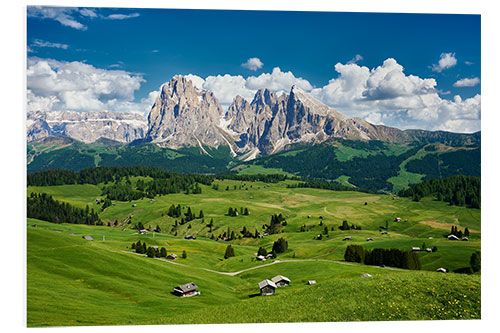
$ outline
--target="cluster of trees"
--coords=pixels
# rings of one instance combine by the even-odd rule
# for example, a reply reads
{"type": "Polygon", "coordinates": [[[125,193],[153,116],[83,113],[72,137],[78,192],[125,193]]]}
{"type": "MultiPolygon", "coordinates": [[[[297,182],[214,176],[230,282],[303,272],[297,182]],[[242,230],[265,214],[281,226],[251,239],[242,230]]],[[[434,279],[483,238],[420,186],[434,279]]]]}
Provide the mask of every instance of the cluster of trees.
{"type": "Polygon", "coordinates": [[[434,179],[422,182],[418,184],[412,185],[407,189],[402,190],[397,194],[402,197],[411,197],[415,202],[426,196],[435,195],[437,200],[447,202],[451,205],[463,206],[466,205],[472,208],[480,208],[481,196],[481,180],[479,177],[471,176],[456,175],[440,179],[434,179]]]}
{"type": "Polygon", "coordinates": [[[85,209],[78,208],[66,203],[55,200],[51,196],[44,193],[38,194],[33,192],[27,199],[27,217],[57,223],[69,223],[95,225],[103,225],[103,224],[97,213],[87,205],[85,209]]]}
{"type": "Polygon", "coordinates": [[[288,250],[288,245],[287,241],[283,238],[279,238],[278,240],[273,243],[273,246],[272,251],[276,253],[283,253],[288,250]]]}
{"type": "Polygon", "coordinates": [[[49,170],[29,174],[27,178],[27,186],[43,186],[73,184],[94,184],[114,182],[119,183],[123,177],[131,177],[136,176],[149,177],[155,179],[174,179],[175,184],[185,183],[192,184],[198,183],[210,186],[215,178],[211,175],[181,174],[162,169],[142,166],[136,166],[132,167],[100,167],[90,168],[79,171],[57,170],[49,170]]]}
{"type": "Polygon", "coordinates": [[[258,181],[268,183],[277,183],[281,181],[284,181],[288,179],[299,179],[295,177],[291,177],[291,178],[284,174],[262,174],[250,175],[228,174],[223,174],[218,176],[217,174],[216,179],[222,180],[226,179],[231,180],[254,182],[258,181]]]}
{"type": "Polygon", "coordinates": [[[258,238],[259,234],[257,230],[256,229],[254,233],[252,233],[245,225],[242,230],[240,232],[242,236],[242,237],[247,238],[258,238]]]}
{"type": "MultiPolygon", "coordinates": [[[[182,208],[179,203],[176,207],[173,203],[167,212],[167,215],[171,217],[177,218],[181,217],[180,225],[181,224],[182,225],[195,219],[200,218],[202,219],[204,217],[204,213],[201,209],[199,212],[198,218],[193,212],[190,206],[187,206],[187,210],[183,215],[182,210],[182,208]],[[180,216],[184,215],[184,217],[180,216]]],[[[177,221],[176,219],[174,227],[175,226],[177,226],[177,221]]]]}
{"type": "Polygon", "coordinates": [[[241,213],[243,215],[250,215],[248,208],[244,207],[246,208],[241,207],[239,212],[238,213],[238,208],[234,208],[230,207],[228,210],[228,216],[233,216],[231,217],[237,216],[241,213]]]}
{"type": "Polygon", "coordinates": [[[372,191],[356,187],[343,185],[333,182],[317,180],[311,180],[294,184],[288,184],[286,188],[314,188],[330,190],[335,191],[356,191],[366,193],[375,193],[372,191]]]}
{"type": "Polygon", "coordinates": [[[342,231],[349,230],[360,230],[362,229],[361,226],[357,226],[353,224],[352,224],[349,226],[348,222],[345,220],[343,220],[342,225],[338,226],[339,230],[344,230],[342,231]]]}
{"type": "Polygon", "coordinates": [[[470,236],[470,232],[468,228],[466,227],[462,233],[462,230],[459,230],[457,226],[452,226],[449,235],[454,235],[459,238],[465,237],[469,237],[470,236]]]}
{"type": "Polygon", "coordinates": [[[418,254],[414,252],[396,249],[391,249],[377,248],[370,250],[365,250],[361,245],[349,245],[346,249],[344,256],[346,261],[363,263],[367,265],[387,265],[393,267],[408,269],[419,270],[421,269],[421,263],[418,254]]]}
{"type": "Polygon", "coordinates": [[[141,199],[145,196],[143,192],[133,189],[132,185],[128,184],[119,183],[115,183],[115,184],[104,186],[102,191],[102,195],[106,196],[105,200],[129,201],[141,199]]]}
{"type": "Polygon", "coordinates": [[[167,257],[167,252],[165,247],[162,247],[158,249],[157,247],[148,247],[145,242],[138,241],[137,243],[132,243],[131,248],[135,250],[137,254],[138,253],[143,254],[147,254],[148,257],[156,258],[167,257]]]}
{"type": "Polygon", "coordinates": [[[236,256],[235,255],[234,248],[230,245],[228,245],[225,252],[224,257],[224,259],[228,259],[228,258],[236,256]]]}
{"type": "Polygon", "coordinates": [[[276,258],[277,256],[277,254],[275,250],[274,249],[269,252],[264,248],[263,247],[259,247],[258,252],[257,250],[257,255],[260,256],[264,256],[264,257],[268,255],[268,254],[272,254],[273,258],[276,258]]]}
{"type": "Polygon", "coordinates": [[[271,217],[270,224],[265,224],[263,225],[263,229],[265,229],[268,234],[276,234],[280,232],[281,225],[282,226],[286,226],[287,224],[285,217],[280,213],[281,214],[273,214],[271,217]]]}

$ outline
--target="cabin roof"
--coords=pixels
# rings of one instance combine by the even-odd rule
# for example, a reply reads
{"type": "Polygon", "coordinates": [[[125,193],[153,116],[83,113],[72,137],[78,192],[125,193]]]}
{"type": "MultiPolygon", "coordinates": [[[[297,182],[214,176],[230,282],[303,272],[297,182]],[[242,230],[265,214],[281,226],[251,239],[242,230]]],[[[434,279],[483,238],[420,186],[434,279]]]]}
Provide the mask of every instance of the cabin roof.
{"type": "Polygon", "coordinates": [[[281,275],[278,275],[274,277],[270,280],[275,283],[276,283],[283,280],[289,282],[290,284],[291,280],[286,277],[281,275]]]}
{"type": "Polygon", "coordinates": [[[275,283],[273,281],[266,279],[258,283],[259,288],[261,289],[267,286],[269,286],[273,288],[275,288],[277,287],[275,283]]]}
{"type": "Polygon", "coordinates": [[[183,293],[185,293],[193,291],[199,288],[198,287],[194,282],[192,282],[190,283],[184,284],[174,288],[174,290],[177,290],[183,293]]]}

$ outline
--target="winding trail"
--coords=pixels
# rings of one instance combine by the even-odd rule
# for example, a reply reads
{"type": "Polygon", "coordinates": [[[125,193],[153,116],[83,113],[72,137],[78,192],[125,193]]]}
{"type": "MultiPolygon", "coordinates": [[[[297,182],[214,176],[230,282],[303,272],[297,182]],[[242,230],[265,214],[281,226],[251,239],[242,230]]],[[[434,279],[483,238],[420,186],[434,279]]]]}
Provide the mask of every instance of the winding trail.
{"type": "MultiPolygon", "coordinates": [[[[204,270],[210,272],[228,276],[235,276],[248,271],[272,265],[281,263],[298,262],[309,262],[313,261],[328,262],[345,265],[352,266],[360,266],[357,264],[340,261],[324,259],[298,259],[280,260],[276,260],[270,263],[264,264],[234,272],[223,272],[201,267],[195,267],[184,264],[170,260],[165,259],[161,258],[153,258],[158,260],[172,264],[183,266],[189,268],[196,268],[204,270]]],[[[401,269],[390,267],[386,267],[370,266],[376,268],[393,270],[404,271],[401,269]]],[[[121,252],[132,254],[145,257],[147,255],[124,250],[121,250],[121,252]]]]}

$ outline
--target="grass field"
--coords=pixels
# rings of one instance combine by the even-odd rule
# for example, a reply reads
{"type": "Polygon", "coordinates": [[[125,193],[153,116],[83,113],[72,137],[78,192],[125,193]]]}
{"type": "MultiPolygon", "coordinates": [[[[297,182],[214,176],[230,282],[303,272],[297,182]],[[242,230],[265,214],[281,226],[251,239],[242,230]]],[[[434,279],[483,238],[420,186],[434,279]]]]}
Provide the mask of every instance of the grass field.
{"type": "MultiPolygon", "coordinates": [[[[27,220],[28,268],[28,326],[107,325],[193,323],[389,320],[480,318],[480,275],[442,274],[434,272],[440,266],[452,271],[468,266],[471,254],[481,248],[481,210],[452,206],[426,197],[418,203],[405,198],[354,192],[341,192],[304,188],[287,188],[288,181],[276,184],[225,180],[217,181],[219,190],[202,185],[202,195],[173,194],[157,197],[151,203],[148,199],[117,203],[99,214],[105,223],[118,221],[118,227],[57,224],[31,219],[27,220]],[[343,255],[348,244],[359,244],[367,248],[381,247],[407,249],[424,244],[428,247],[437,246],[438,252],[419,254],[423,271],[412,271],[377,267],[343,262],[343,255]],[[238,235],[242,228],[262,232],[262,226],[275,212],[287,216],[287,224],[280,233],[260,238],[244,238],[231,241],[213,241],[207,225],[211,218],[214,222],[213,234],[217,236],[230,228],[238,235]],[[140,239],[149,245],[164,246],[169,254],[187,252],[187,258],[176,260],[179,265],[130,253],[130,245],[140,239]],[[278,274],[284,275],[293,280],[290,287],[278,289],[273,297],[252,297],[259,293],[257,283],[278,274]],[[204,219],[196,219],[173,230],[174,219],[165,214],[172,204],[190,207],[196,215],[203,209],[204,219]],[[288,251],[265,263],[254,260],[255,254],[260,246],[270,250],[274,241],[283,236],[288,242],[288,251]],[[170,294],[174,286],[194,281],[200,288],[201,296],[183,299],[170,294]],[[453,224],[472,231],[468,241],[450,241],[445,238],[453,224]],[[138,222],[150,227],[161,226],[162,233],[140,235],[131,227],[138,222]],[[248,207],[250,216],[226,216],[229,207],[248,207]],[[359,230],[342,231],[337,228],[345,220],[363,228],[359,230]],[[225,260],[223,256],[228,243],[234,247],[236,256],[225,260]],[[320,241],[314,238],[324,232],[325,225],[330,231],[320,241]],[[388,223],[388,235],[382,235],[379,229],[388,223]],[[182,239],[187,234],[198,236],[196,240],[182,239]],[[306,280],[317,280],[317,285],[306,285],[306,280]],[[95,241],[86,241],[81,236],[91,235],[95,241]],[[359,278],[364,273],[372,274],[372,278],[359,278]],[[393,222],[397,216],[409,222],[393,222]],[[307,225],[308,231],[299,232],[302,225],[307,225]],[[343,241],[346,235],[352,236],[352,241],[343,241]],[[221,273],[242,272],[233,276],[221,273]],[[374,242],[365,242],[369,236],[374,242]],[[268,309],[275,309],[271,316],[268,309]]],[[[44,192],[78,207],[89,206],[100,211],[95,199],[100,197],[102,185],[65,185],[46,187],[28,187],[28,192],[44,192]]]]}

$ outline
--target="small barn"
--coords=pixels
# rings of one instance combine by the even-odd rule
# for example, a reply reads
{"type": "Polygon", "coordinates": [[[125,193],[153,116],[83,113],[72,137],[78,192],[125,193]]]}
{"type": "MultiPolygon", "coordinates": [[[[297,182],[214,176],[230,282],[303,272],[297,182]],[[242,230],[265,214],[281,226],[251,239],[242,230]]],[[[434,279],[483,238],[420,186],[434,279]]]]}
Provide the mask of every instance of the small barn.
{"type": "Polygon", "coordinates": [[[138,232],[141,234],[148,234],[149,232],[149,230],[145,229],[143,229],[138,232]]]}
{"type": "Polygon", "coordinates": [[[132,204],[132,207],[136,207],[136,204],[132,204]]]}
{"type": "Polygon", "coordinates": [[[426,252],[433,252],[432,249],[433,248],[426,248],[426,252]]]}
{"type": "Polygon", "coordinates": [[[184,284],[173,288],[173,291],[176,296],[183,297],[189,297],[198,295],[201,293],[197,290],[198,288],[195,283],[191,282],[191,283],[184,284]]]}
{"type": "Polygon", "coordinates": [[[274,259],[274,257],[272,253],[268,253],[266,256],[266,259],[274,259]]]}
{"type": "Polygon", "coordinates": [[[306,283],[309,285],[313,285],[316,284],[316,281],[314,280],[310,280],[306,283]]]}
{"type": "Polygon", "coordinates": [[[415,252],[419,252],[421,249],[418,247],[412,247],[412,251],[415,252]]]}
{"type": "Polygon", "coordinates": [[[460,239],[456,236],[452,234],[451,234],[447,236],[448,240],[458,240],[460,239]]]}
{"type": "Polygon", "coordinates": [[[401,218],[400,217],[396,217],[394,221],[396,222],[400,222],[401,220],[401,218]]]}
{"type": "Polygon", "coordinates": [[[468,241],[468,237],[464,237],[460,240],[464,241],[468,241]]]}
{"type": "Polygon", "coordinates": [[[342,240],[352,240],[352,236],[347,236],[342,240]]]}
{"type": "Polygon", "coordinates": [[[361,278],[372,277],[372,275],[368,273],[364,273],[366,274],[363,274],[360,276],[361,278]]]}
{"type": "Polygon", "coordinates": [[[277,287],[284,287],[289,286],[289,285],[291,281],[286,277],[281,275],[277,275],[271,279],[272,283],[273,281],[277,287]]]}
{"type": "Polygon", "coordinates": [[[265,296],[266,295],[274,295],[276,287],[277,287],[275,283],[270,280],[267,279],[262,281],[258,284],[261,294],[261,295],[265,296]]]}
{"type": "Polygon", "coordinates": [[[177,255],[174,253],[170,254],[165,258],[172,260],[173,260],[177,259],[177,255]]]}
{"type": "Polygon", "coordinates": [[[441,267],[436,270],[438,272],[445,273],[448,271],[444,268],[441,267]]]}
{"type": "Polygon", "coordinates": [[[366,241],[373,241],[373,239],[371,238],[367,238],[366,241]]]}
{"type": "Polygon", "coordinates": [[[93,241],[94,239],[90,236],[85,236],[81,237],[89,241],[93,241]]]}
{"type": "Polygon", "coordinates": [[[184,237],[184,239],[189,240],[195,240],[196,238],[197,237],[190,235],[188,235],[184,237]]]}
{"type": "Polygon", "coordinates": [[[262,255],[260,255],[255,258],[260,261],[264,261],[267,259],[262,255]]]}

